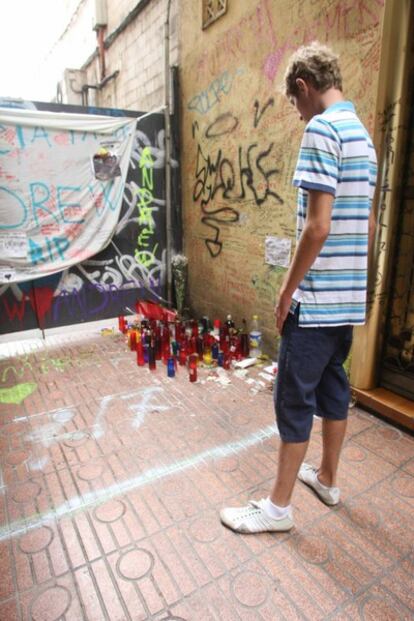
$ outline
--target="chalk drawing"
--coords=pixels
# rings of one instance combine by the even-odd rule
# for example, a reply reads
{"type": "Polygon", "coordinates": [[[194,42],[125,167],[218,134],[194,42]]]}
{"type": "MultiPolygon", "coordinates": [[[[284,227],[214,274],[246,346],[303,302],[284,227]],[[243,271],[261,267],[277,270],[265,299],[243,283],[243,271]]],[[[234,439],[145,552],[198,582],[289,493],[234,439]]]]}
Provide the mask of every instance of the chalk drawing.
{"type": "Polygon", "coordinates": [[[106,414],[109,404],[115,399],[119,397],[124,400],[136,397],[141,397],[140,402],[129,404],[128,407],[135,415],[133,427],[138,429],[144,421],[147,414],[154,411],[163,411],[169,409],[169,406],[163,406],[156,404],[150,402],[154,394],[164,392],[161,387],[152,386],[147,388],[135,391],[122,395],[110,395],[103,398],[91,433],[92,437],[97,439],[105,435],[106,427],[106,414]]]}
{"type": "Polygon", "coordinates": [[[65,424],[75,416],[75,411],[67,409],[62,411],[66,416],[59,419],[54,418],[54,422],[50,422],[44,425],[38,427],[24,438],[27,440],[35,444],[40,444],[46,448],[48,448],[55,443],[72,438],[73,432],[60,434],[60,431],[65,424]]]}
{"type": "Polygon", "coordinates": [[[33,371],[33,367],[28,358],[28,355],[26,354],[23,360],[19,359],[20,368],[17,370],[12,364],[3,370],[1,380],[2,382],[6,382],[8,374],[10,371],[15,374],[16,377],[23,377],[23,376],[27,367],[31,371],[33,371]]]}
{"type": "MultiPolygon", "coordinates": [[[[97,440],[106,434],[106,422],[108,407],[115,399],[132,400],[127,406],[134,416],[130,427],[137,429],[143,424],[147,415],[152,412],[160,412],[170,409],[170,406],[158,404],[152,401],[154,395],[163,391],[162,387],[152,386],[147,388],[134,391],[105,396],[100,402],[98,412],[91,429],[78,429],[68,432],[63,430],[64,426],[76,416],[76,412],[73,406],[46,413],[48,422],[39,426],[32,432],[25,436],[25,440],[41,446],[46,450],[58,443],[72,440],[87,436],[97,440]]],[[[47,453],[33,458],[28,461],[29,470],[42,470],[50,460],[47,453]]]]}
{"type": "MultiPolygon", "coordinates": [[[[133,429],[138,429],[143,423],[147,414],[153,412],[161,412],[170,409],[170,406],[166,406],[152,403],[150,401],[155,393],[164,391],[161,387],[151,387],[141,391],[142,398],[139,403],[131,403],[128,407],[135,415],[132,423],[133,429]]],[[[133,393],[121,397],[122,399],[126,399],[136,395],[138,393],[133,393]]]]}
{"type": "Polygon", "coordinates": [[[7,388],[0,388],[0,403],[17,404],[21,403],[31,394],[37,389],[37,383],[21,383],[14,386],[7,388]]]}
{"type": "Polygon", "coordinates": [[[187,458],[147,470],[137,477],[118,482],[108,487],[71,498],[47,513],[28,516],[23,520],[17,520],[0,528],[0,542],[24,534],[30,530],[35,529],[57,519],[66,518],[134,490],[191,468],[196,468],[212,461],[235,455],[279,434],[275,424],[271,424],[236,441],[217,446],[187,458]]]}
{"type": "Polygon", "coordinates": [[[89,363],[96,362],[94,355],[95,352],[83,352],[85,353],[80,353],[76,359],[69,357],[70,356],[59,358],[50,358],[44,357],[40,358],[38,366],[34,369],[29,359],[29,355],[27,353],[24,358],[19,360],[19,368],[13,365],[10,365],[2,370],[1,382],[6,382],[9,374],[14,374],[16,378],[22,378],[27,368],[30,371],[37,371],[38,373],[45,374],[49,373],[50,367],[55,371],[64,372],[68,367],[75,366],[84,366],[89,363]]]}

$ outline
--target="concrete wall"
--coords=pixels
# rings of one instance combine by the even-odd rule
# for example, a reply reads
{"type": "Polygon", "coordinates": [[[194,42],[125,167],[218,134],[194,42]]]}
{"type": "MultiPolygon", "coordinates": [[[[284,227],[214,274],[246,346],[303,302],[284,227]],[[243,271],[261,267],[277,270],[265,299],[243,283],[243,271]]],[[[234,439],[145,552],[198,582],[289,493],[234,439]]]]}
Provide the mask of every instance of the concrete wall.
{"type": "MultiPolygon", "coordinates": [[[[106,49],[105,54],[106,76],[119,70],[119,75],[101,90],[88,89],[88,104],[96,106],[148,111],[162,105],[164,101],[164,25],[166,17],[167,0],[153,0],[149,2],[133,0],[107,0],[108,25],[105,32],[106,49]],[[143,7],[118,36],[113,35],[123,22],[131,16],[131,12],[139,6],[143,7]]],[[[80,90],[83,84],[97,85],[101,80],[98,58],[95,53],[97,48],[97,36],[93,29],[94,9],[94,0],[84,0],[84,2],[69,6],[65,25],[48,57],[46,65],[51,75],[51,98],[55,96],[57,83],[62,82],[60,90],[63,95],[62,103],[81,104],[81,96],[75,90],[80,90]],[[81,69],[82,73],[73,83],[73,91],[63,77],[65,69],[81,69]]],[[[171,28],[170,57],[171,64],[176,64],[178,60],[177,29],[177,0],[171,0],[171,28]]]]}
{"type": "Polygon", "coordinates": [[[257,312],[263,319],[267,346],[274,352],[274,303],[285,269],[265,263],[265,237],[272,236],[293,241],[295,229],[296,194],[291,182],[303,128],[295,110],[278,91],[290,53],[302,44],[317,39],[332,46],[340,53],[346,97],[353,100],[361,117],[370,131],[374,130],[384,0],[256,0],[249,2],[229,1],[228,13],[202,32],[201,25],[201,2],[181,0],[181,21],[182,177],[185,251],[189,259],[189,287],[191,303],[196,314],[222,317],[230,311],[238,321],[257,312]]]}

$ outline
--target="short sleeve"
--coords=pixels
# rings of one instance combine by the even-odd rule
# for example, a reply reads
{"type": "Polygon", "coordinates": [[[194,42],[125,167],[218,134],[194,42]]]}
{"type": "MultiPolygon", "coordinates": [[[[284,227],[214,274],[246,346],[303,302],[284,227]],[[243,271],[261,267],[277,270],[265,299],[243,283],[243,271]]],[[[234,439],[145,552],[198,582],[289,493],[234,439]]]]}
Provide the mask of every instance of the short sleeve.
{"type": "Polygon", "coordinates": [[[371,142],[369,146],[369,197],[371,202],[374,196],[377,180],[377,160],[376,153],[374,147],[371,142]]]}
{"type": "Polygon", "coordinates": [[[330,193],[335,195],[338,180],[341,155],[341,149],[339,137],[329,123],[316,116],[306,126],[301,145],[297,164],[293,180],[293,185],[306,190],[317,190],[330,193]]]}

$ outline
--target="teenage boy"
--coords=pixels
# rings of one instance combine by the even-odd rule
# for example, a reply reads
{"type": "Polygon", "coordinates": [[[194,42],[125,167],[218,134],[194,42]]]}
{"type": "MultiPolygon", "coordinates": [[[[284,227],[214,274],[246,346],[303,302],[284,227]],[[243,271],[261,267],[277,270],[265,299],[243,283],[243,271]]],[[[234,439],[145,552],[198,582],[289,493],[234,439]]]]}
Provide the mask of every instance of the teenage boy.
{"type": "Polygon", "coordinates": [[[221,509],[220,520],[232,530],[244,533],[290,530],[293,526],[291,497],[297,477],[311,488],[324,503],[335,506],[339,501],[340,491],[336,485],[337,467],[346,429],[349,399],[349,384],[343,365],[351,347],[353,326],[365,323],[368,251],[375,231],[375,220],[371,206],[375,188],[377,169],[374,147],[367,131],[357,116],[353,104],[345,99],[342,92],[342,80],[337,56],[327,47],[316,42],[300,48],[291,58],[285,76],[285,93],[306,124],[293,181],[298,190],[297,225],[297,248],[281,288],[275,309],[276,327],[282,335],[275,398],[276,417],[281,440],[277,475],[269,498],[249,502],[246,507],[221,509]],[[303,463],[315,414],[322,417],[323,450],[319,468],[303,463]]]}

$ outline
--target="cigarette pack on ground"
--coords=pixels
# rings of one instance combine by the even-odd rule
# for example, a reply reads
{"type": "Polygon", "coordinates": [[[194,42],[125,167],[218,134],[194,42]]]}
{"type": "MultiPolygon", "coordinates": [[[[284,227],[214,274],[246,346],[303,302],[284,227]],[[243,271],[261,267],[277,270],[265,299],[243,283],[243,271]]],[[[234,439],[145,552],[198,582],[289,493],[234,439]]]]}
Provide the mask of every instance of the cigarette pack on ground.
{"type": "Polygon", "coordinates": [[[264,373],[266,372],[260,372],[258,375],[267,381],[273,382],[272,381],[274,380],[275,376],[274,374],[264,373]]]}
{"type": "Polygon", "coordinates": [[[276,374],[278,369],[278,363],[276,362],[272,362],[272,364],[264,368],[263,370],[268,373],[272,374],[276,374]]]}
{"type": "Polygon", "coordinates": [[[256,358],[247,358],[240,361],[236,362],[234,366],[239,369],[243,369],[247,368],[256,364],[257,360],[256,358]]]}

